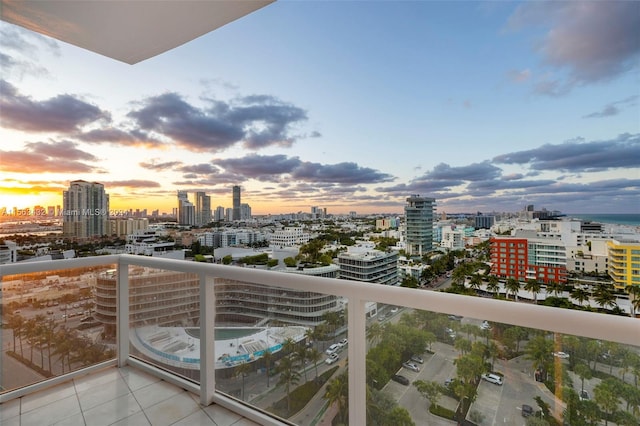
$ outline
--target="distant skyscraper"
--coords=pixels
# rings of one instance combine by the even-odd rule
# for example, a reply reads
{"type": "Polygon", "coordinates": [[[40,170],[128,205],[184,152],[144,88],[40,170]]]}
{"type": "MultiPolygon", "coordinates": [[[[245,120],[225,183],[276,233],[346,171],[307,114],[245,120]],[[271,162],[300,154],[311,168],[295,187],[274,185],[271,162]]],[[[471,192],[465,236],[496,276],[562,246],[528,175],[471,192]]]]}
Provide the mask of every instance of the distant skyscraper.
{"type": "Polygon", "coordinates": [[[225,219],[225,208],[222,206],[217,206],[214,215],[214,221],[218,222],[226,220],[225,219]]]}
{"type": "Polygon", "coordinates": [[[177,191],[178,205],[178,212],[177,223],[180,225],[195,225],[195,206],[188,199],[188,193],[185,191],[177,191]]]}
{"type": "Polygon", "coordinates": [[[252,216],[250,204],[243,203],[240,207],[241,214],[240,215],[240,220],[250,220],[252,216]]]}
{"type": "Polygon", "coordinates": [[[432,250],[433,246],[433,223],[435,204],[435,199],[431,198],[421,197],[417,195],[413,195],[406,199],[405,213],[406,227],[406,246],[408,255],[421,257],[432,250]]]}
{"type": "Polygon", "coordinates": [[[108,231],[109,196],[106,193],[102,184],[93,182],[88,182],[81,180],[71,182],[68,190],[63,192],[63,208],[62,212],[63,220],[63,235],[72,237],[83,238],[106,235],[108,231]]]}
{"type": "Polygon", "coordinates": [[[241,218],[241,190],[240,186],[235,185],[237,186],[233,186],[233,220],[240,220],[241,218]]]}
{"type": "Polygon", "coordinates": [[[195,192],[195,224],[199,226],[205,225],[211,222],[211,215],[210,196],[208,196],[203,192],[195,192]]]}

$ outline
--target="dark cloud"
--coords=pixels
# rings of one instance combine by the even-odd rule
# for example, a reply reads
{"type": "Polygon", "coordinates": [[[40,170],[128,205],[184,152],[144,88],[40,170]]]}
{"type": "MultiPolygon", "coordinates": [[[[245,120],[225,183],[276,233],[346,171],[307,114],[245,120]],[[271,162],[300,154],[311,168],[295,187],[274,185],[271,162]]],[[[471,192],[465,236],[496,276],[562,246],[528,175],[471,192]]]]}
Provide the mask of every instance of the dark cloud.
{"type": "Polygon", "coordinates": [[[498,156],[493,159],[494,163],[528,165],[531,169],[541,170],[569,171],[574,172],[599,171],[617,168],[634,168],[640,167],[640,135],[624,134],[613,140],[588,142],[571,141],[556,145],[547,144],[535,149],[511,153],[498,156]]]}
{"type": "Polygon", "coordinates": [[[201,163],[203,164],[189,165],[184,165],[176,168],[175,170],[185,173],[191,173],[195,175],[195,176],[202,175],[218,174],[220,171],[218,168],[209,163],[201,163]]]}
{"type": "Polygon", "coordinates": [[[501,169],[486,161],[481,163],[474,163],[467,166],[457,167],[452,167],[446,164],[441,163],[434,167],[433,171],[426,173],[422,179],[429,180],[482,180],[495,178],[501,176],[501,169]]]}
{"type": "Polygon", "coordinates": [[[240,158],[214,160],[214,164],[224,169],[230,173],[243,176],[248,179],[254,179],[262,181],[278,181],[283,174],[290,174],[303,163],[298,157],[288,157],[285,155],[277,155],[265,156],[253,154],[240,158]]]}
{"type": "Polygon", "coordinates": [[[170,138],[183,147],[193,151],[205,151],[218,152],[223,151],[238,143],[243,143],[246,148],[254,150],[270,146],[291,146],[296,138],[291,132],[295,125],[307,120],[306,112],[300,108],[283,102],[271,96],[259,95],[240,97],[228,102],[211,99],[205,99],[209,103],[208,108],[199,108],[188,103],[178,93],[167,93],[143,101],[140,108],[128,114],[144,132],[152,132],[170,138]]]}
{"type": "Polygon", "coordinates": [[[518,7],[509,20],[508,25],[511,29],[520,30],[526,27],[540,26],[548,31],[538,43],[536,47],[546,63],[556,69],[568,71],[568,78],[544,78],[537,86],[539,93],[560,95],[569,91],[576,85],[608,80],[636,67],[640,49],[640,1],[564,1],[560,2],[527,2],[518,7]]]}
{"type": "Polygon", "coordinates": [[[126,146],[141,146],[151,148],[161,148],[167,144],[148,136],[147,134],[138,130],[130,131],[126,131],[113,127],[107,127],[109,128],[94,129],[74,135],[74,138],[83,142],[100,144],[103,143],[109,143],[126,146]]]}
{"type": "Polygon", "coordinates": [[[44,142],[40,142],[26,143],[24,151],[0,151],[0,170],[7,172],[30,173],[79,173],[100,172],[102,171],[80,161],[97,161],[98,159],[91,154],[77,148],[76,143],[66,141],[48,143],[44,142]]]}
{"type": "Polygon", "coordinates": [[[638,104],[636,102],[640,96],[636,95],[624,99],[619,101],[613,102],[603,107],[601,111],[596,112],[583,116],[583,118],[600,118],[612,116],[619,114],[623,109],[629,106],[635,106],[638,104]]]}
{"type": "Polygon", "coordinates": [[[4,80],[0,80],[0,123],[5,127],[18,130],[33,132],[55,132],[66,133],[78,131],[82,126],[102,120],[110,121],[110,115],[106,112],[73,96],[65,94],[41,101],[37,101],[26,96],[22,96],[14,86],[4,80]]]}
{"type": "Polygon", "coordinates": [[[345,162],[332,165],[323,165],[318,163],[304,162],[291,173],[293,178],[306,181],[321,182],[331,182],[345,185],[366,184],[388,182],[394,180],[393,176],[370,168],[362,167],[352,162],[345,162]]]}

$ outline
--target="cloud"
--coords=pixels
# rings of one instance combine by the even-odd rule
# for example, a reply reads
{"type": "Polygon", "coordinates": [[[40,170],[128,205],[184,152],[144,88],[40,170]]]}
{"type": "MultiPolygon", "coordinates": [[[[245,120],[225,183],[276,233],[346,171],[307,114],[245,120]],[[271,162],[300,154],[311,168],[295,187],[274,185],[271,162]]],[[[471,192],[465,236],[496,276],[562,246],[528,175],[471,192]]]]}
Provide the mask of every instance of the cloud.
{"type": "Polygon", "coordinates": [[[81,161],[96,161],[99,159],[88,152],[78,149],[75,143],[68,141],[61,141],[48,143],[44,142],[39,142],[25,143],[25,147],[23,151],[0,151],[0,158],[2,158],[2,162],[0,162],[0,169],[6,172],[29,173],[77,173],[100,172],[102,171],[81,161]]]}
{"type": "Polygon", "coordinates": [[[139,146],[149,148],[164,148],[166,144],[154,138],[150,137],[144,132],[137,130],[127,131],[111,127],[99,129],[93,129],[89,131],[78,133],[72,136],[76,139],[83,142],[99,144],[104,143],[109,143],[126,146],[139,146]]]}
{"type": "Polygon", "coordinates": [[[623,134],[612,140],[587,142],[569,141],[558,145],[547,144],[531,150],[519,151],[498,156],[493,159],[494,163],[527,165],[534,170],[546,170],[580,172],[588,172],[607,170],[615,168],[640,168],[640,135],[623,134]]]}
{"type": "Polygon", "coordinates": [[[528,27],[537,26],[545,29],[546,33],[537,43],[536,48],[545,63],[556,70],[563,70],[568,73],[567,77],[545,78],[537,84],[538,93],[560,95],[569,91],[575,86],[610,80],[638,66],[637,60],[640,53],[640,3],[635,1],[579,1],[535,2],[531,1],[520,5],[509,19],[507,25],[509,29],[518,31],[528,27]]]}
{"type": "Polygon", "coordinates": [[[583,118],[600,118],[613,116],[618,114],[625,108],[629,106],[635,106],[636,102],[639,97],[638,95],[634,95],[636,96],[631,96],[622,100],[610,103],[603,107],[601,111],[591,113],[587,115],[583,116],[583,118]]]}
{"type": "Polygon", "coordinates": [[[215,160],[214,164],[223,168],[228,172],[242,176],[246,179],[277,182],[284,178],[282,175],[289,175],[292,179],[305,182],[324,183],[347,185],[387,182],[393,180],[393,176],[370,168],[363,167],[351,162],[346,162],[329,165],[303,161],[296,157],[289,157],[282,155],[263,156],[254,154],[242,158],[215,160]]]}
{"type": "Polygon", "coordinates": [[[110,115],[106,112],[73,96],[65,94],[56,96],[47,100],[37,101],[26,96],[22,96],[14,86],[4,80],[0,80],[0,123],[7,128],[31,132],[53,132],[64,133],[75,132],[85,125],[102,120],[110,121],[110,115]]]}
{"type": "Polygon", "coordinates": [[[128,114],[142,131],[155,133],[171,139],[184,148],[193,151],[221,152],[237,144],[243,144],[245,148],[255,150],[271,146],[279,146],[290,147],[297,139],[292,133],[293,126],[307,120],[306,112],[300,108],[283,102],[272,96],[260,95],[238,97],[229,102],[206,98],[207,108],[199,108],[188,103],[178,93],[167,93],[140,101],[140,107],[128,114]]]}
{"type": "Polygon", "coordinates": [[[142,168],[155,171],[165,171],[172,170],[179,166],[183,164],[181,161],[157,162],[157,159],[153,159],[149,162],[142,162],[138,163],[142,168]]]}

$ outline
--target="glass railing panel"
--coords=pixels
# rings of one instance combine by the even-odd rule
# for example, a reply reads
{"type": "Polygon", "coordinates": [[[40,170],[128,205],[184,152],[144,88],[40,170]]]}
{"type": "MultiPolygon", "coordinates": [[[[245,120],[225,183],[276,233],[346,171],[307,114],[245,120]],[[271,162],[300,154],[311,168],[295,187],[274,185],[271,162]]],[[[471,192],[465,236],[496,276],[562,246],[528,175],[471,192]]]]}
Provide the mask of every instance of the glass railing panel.
{"type": "MultiPolygon", "coordinates": [[[[115,340],[108,337],[105,332],[109,325],[102,321],[96,308],[100,293],[98,289],[98,276],[110,270],[115,270],[115,265],[100,266],[47,271],[3,276],[0,303],[2,325],[0,341],[2,373],[0,377],[0,392],[7,392],[77,370],[116,357],[115,340]]],[[[104,307],[115,315],[116,304],[104,307]]]]}
{"type": "MultiPolygon", "coordinates": [[[[192,381],[200,382],[200,352],[199,337],[200,298],[199,291],[200,282],[197,274],[140,266],[128,266],[129,303],[129,351],[130,355],[192,381]]],[[[111,278],[115,285],[115,277],[111,278]]]]}
{"type": "Polygon", "coordinates": [[[503,424],[603,424],[636,425],[640,423],[640,347],[487,321],[479,319],[379,304],[376,315],[367,320],[367,424],[473,424],[480,425],[503,424]]]}
{"type": "Polygon", "coordinates": [[[216,279],[216,390],[279,418],[286,419],[296,424],[312,424],[324,416],[328,405],[323,385],[341,377],[344,393],[347,389],[346,365],[347,361],[346,304],[341,298],[327,294],[289,289],[225,279],[216,279]]]}

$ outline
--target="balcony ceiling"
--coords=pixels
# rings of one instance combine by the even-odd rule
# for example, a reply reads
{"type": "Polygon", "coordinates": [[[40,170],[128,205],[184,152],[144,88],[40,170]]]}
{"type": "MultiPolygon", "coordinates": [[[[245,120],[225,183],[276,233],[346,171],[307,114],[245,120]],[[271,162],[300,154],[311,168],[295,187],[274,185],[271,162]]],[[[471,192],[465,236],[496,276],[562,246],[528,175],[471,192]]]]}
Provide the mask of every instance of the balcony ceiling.
{"type": "Polygon", "coordinates": [[[117,60],[130,64],[142,61],[172,49],[244,16],[271,3],[276,0],[143,0],[131,1],[91,0],[1,0],[0,18],[5,21],[117,60]]]}

